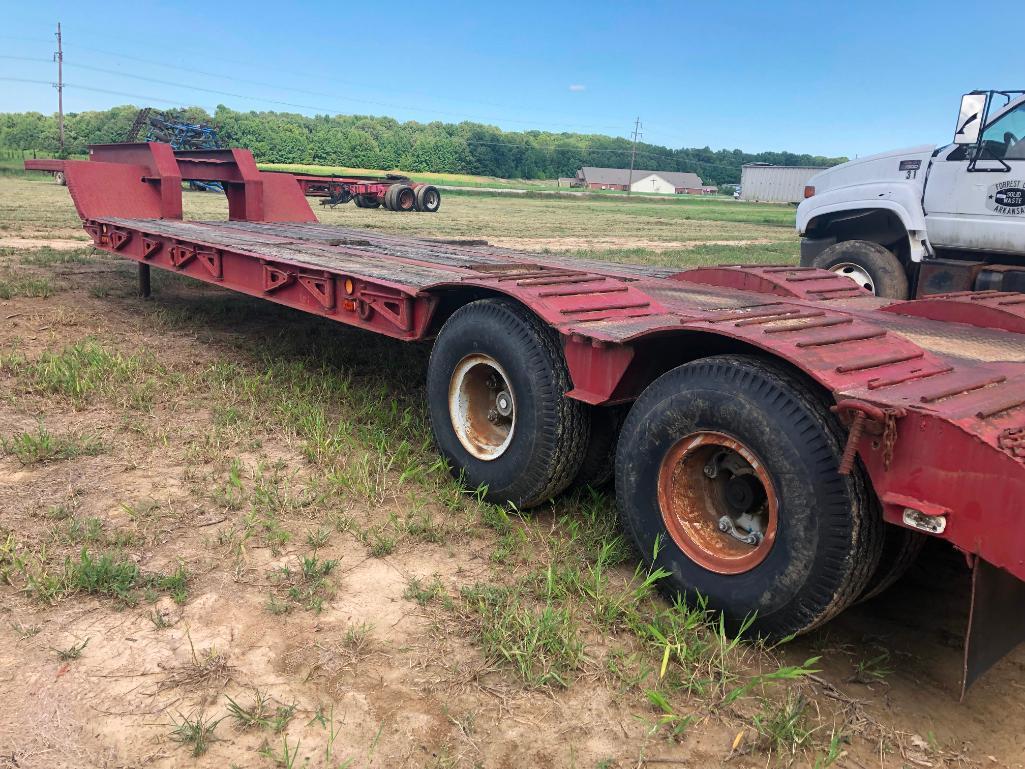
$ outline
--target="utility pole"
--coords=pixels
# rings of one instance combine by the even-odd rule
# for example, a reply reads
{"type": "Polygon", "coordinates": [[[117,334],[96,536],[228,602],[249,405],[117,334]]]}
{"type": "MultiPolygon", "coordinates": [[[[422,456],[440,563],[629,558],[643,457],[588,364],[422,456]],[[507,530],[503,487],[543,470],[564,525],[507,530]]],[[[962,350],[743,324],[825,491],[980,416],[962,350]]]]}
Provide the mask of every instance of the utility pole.
{"type": "Polygon", "coordinates": [[[628,179],[627,195],[631,195],[632,179],[635,163],[636,147],[638,139],[642,136],[640,130],[642,127],[639,116],[635,119],[635,127],[632,135],[633,139],[631,154],[629,178],[628,179]]]}
{"type": "Polygon", "coordinates": [[[61,25],[58,21],[56,34],[57,44],[57,50],[54,55],[54,59],[58,66],[58,80],[55,86],[58,93],[58,112],[59,144],[60,154],[63,158],[65,141],[64,128],[63,105],[63,87],[62,66],[63,58],[61,25]]]}

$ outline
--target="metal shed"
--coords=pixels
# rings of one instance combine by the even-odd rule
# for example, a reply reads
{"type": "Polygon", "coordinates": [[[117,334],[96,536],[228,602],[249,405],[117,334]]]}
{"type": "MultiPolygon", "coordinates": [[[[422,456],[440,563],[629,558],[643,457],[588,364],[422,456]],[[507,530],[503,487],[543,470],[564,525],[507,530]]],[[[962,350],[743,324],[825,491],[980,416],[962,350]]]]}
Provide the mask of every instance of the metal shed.
{"type": "Polygon", "coordinates": [[[798,203],[803,199],[805,186],[810,178],[824,169],[820,167],[806,166],[778,166],[761,163],[747,164],[742,167],[741,188],[741,199],[751,201],[789,203],[798,203]]]}

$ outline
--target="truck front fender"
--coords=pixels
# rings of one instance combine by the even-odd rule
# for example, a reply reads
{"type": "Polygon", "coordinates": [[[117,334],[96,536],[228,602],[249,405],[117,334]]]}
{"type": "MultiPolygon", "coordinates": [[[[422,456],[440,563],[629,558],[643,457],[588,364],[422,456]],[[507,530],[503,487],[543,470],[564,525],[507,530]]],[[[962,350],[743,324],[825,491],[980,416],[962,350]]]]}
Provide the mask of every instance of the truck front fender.
{"type": "Polygon", "coordinates": [[[877,183],[849,186],[825,191],[803,201],[798,208],[796,225],[799,234],[804,237],[813,222],[823,216],[847,212],[852,213],[884,210],[894,213],[902,224],[908,235],[911,260],[918,262],[932,252],[927,239],[925,214],[921,202],[921,188],[915,185],[889,181],[877,183]]]}

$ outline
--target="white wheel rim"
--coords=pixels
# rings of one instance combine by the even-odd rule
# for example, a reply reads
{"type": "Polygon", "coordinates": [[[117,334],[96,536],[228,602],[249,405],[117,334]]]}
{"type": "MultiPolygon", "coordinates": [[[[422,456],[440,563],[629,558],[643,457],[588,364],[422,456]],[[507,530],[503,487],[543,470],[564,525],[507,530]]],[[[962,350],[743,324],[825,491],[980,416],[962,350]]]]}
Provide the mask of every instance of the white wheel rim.
{"type": "Polygon", "coordinates": [[[506,372],[494,358],[481,352],[465,356],[454,369],[449,386],[449,413],[454,432],[463,447],[478,460],[491,461],[503,455],[512,441],[515,427],[516,406],[514,394],[506,372]]]}
{"type": "Polygon", "coordinates": [[[830,270],[837,274],[850,279],[862,287],[874,294],[876,293],[874,281],[871,276],[862,266],[852,263],[840,263],[831,267],[830,270]]]}

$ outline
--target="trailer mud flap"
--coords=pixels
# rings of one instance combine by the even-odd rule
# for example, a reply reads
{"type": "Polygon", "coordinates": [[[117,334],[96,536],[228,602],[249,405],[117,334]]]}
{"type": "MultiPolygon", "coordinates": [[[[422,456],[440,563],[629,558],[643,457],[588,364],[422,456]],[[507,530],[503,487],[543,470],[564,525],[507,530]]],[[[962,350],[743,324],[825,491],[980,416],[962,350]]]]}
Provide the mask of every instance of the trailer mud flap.
{"type": "Polygon", "coordinates": [[[1025,603],[1025,583],[1007,572],[976,557],[972,577],[971,603],[965,642],[964,661],[961,696],[963,702],[968,689],[980,676],[1025,639],[1025,612],[1021,611],[1025,603]]]}

